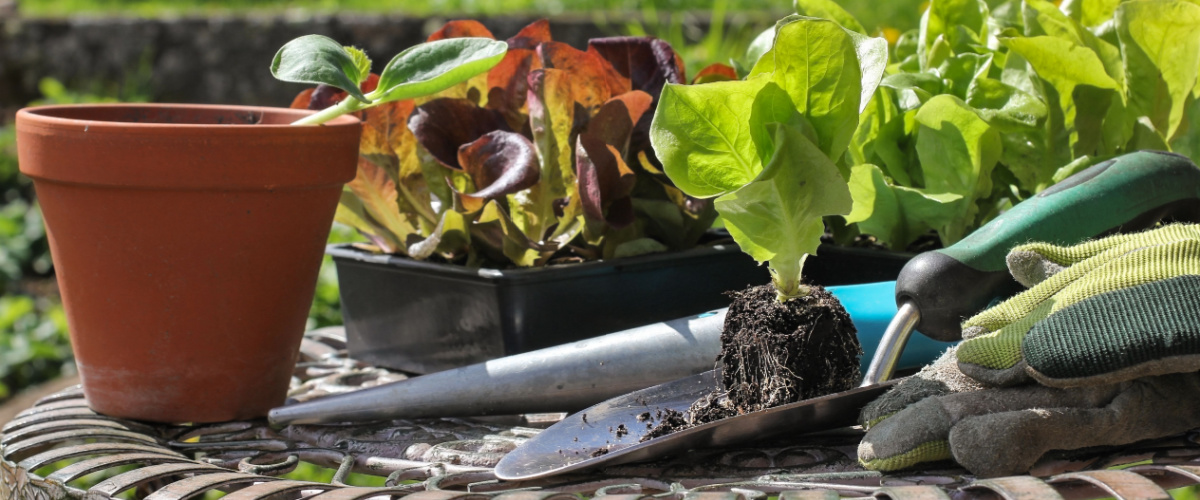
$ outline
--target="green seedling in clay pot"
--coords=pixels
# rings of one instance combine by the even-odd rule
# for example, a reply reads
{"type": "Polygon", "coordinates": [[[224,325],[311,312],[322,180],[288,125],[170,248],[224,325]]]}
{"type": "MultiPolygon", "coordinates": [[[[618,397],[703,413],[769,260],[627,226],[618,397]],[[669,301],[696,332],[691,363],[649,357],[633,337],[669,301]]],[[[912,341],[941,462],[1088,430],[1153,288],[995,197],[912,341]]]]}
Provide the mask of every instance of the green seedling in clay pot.
{"type": "Polygon", "coordinates": [[[819,286],[804,283],[802,271],[805,259],[816,252],[825,231],[823,217],[850,214],[853,203],[848,184],[850,171],[839,164],[859,123],[859,115],[877,88],[887,62],[887,41],[859,34],[829,20],[791,15],[777,24],[745,79],[730,80],[727,72],[712,71],[711,83],[687,86],[667,85],[652,124],[651,139],[669,177],[684,193],[701,198],[715,198],[715,207],[738,245],[759,262],[769,265],[773,282],[735,293],[722,333],[722,387],[693,405],[689,421],[694,424],[771,407],[851,388],[858,383],[861,350],[848,314],[832,295],[819,286]]]}
{"type": "Polygon", "coordinates": [[[318,125],[338,117],[390,102],[400,101],[437,93],[487,71],[501,62],[507,50],[507,44],[486,38],[470,37],[438,40],[416,45],[396,55],[377,77],[370,72],[372,62],[363,51],[353,47],[344,47],[332,39],[321,35],[307,35],[288,42],[276,54],[271,64],[271,72],[278,79],[288,82],[326,85],[350,94],[335,105],[293,123],[297,125],[318,125]]]}

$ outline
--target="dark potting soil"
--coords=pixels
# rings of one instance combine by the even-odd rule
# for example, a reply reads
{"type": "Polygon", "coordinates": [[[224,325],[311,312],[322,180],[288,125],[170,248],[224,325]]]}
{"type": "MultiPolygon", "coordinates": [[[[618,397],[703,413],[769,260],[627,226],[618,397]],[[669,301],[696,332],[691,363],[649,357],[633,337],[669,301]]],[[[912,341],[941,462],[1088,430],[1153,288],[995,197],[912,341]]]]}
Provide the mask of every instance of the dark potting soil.
{"type": "Polygon", "coordinates": [[[721,336],[722,350],[716,361],[722,368],[721,387],[693,403],[687,412],[677,418],[664,418],[643,437],[643,441],[705,423],[850,389],[857,385],[861,377],[859,367],[862,350],[849,315],[835,297],[821,286],[812,285],[809,296],[778,302],[774,285],[762,285],[731,293],[734,299],[728,311],[721,336]]]}
{"type": "MultiPolygon", "coordinates": [[[[669,434],[690,427],[690,426],[683,413],[677,411],[672,409],[657,409],[655,416],[659,422],[658,424],[647,423],[648,431],[638,441],[642,442],[669,434]]],[[[653,418],[647,418],[647,422],[652,422],[653,418]]]]}

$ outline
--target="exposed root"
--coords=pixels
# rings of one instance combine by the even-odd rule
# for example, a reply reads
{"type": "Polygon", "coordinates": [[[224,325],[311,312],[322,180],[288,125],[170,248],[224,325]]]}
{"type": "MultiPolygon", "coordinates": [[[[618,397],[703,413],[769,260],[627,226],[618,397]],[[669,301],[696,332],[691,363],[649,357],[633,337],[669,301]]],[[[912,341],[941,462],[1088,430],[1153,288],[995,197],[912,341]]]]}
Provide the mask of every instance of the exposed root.
{"type": "Polygon", "coordinates": [[[680,428],[675,421],[667,428],[653,430],[652,436],[663,435],[692,426],[791,403],[853,388],[860,381],[859,361],[862,351],[849,315],[834,296],[820,286],[812,286],[810,295],[781,302],[777,300],[774,286],[766,285],[735,292],[722,333],[722,351],[716,360],[722,369],[721,387],[692,404],[684,418],[687,425],[680,428]]]}

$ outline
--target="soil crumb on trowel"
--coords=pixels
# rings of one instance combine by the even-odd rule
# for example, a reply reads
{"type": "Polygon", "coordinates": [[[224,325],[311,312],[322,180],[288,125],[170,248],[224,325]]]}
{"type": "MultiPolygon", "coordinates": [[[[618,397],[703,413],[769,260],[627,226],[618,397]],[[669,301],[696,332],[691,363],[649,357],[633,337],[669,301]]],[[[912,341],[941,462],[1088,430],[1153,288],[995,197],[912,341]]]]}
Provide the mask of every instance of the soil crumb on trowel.
{"type": "Polygon", "coordinates": [[[644,442],[654,438],[666,435],[686,428],[690,426],[682,413],[672,409],[660,409],[656,411],[656,417],[659,422],[656,426],[648,422],[649,431],[640,438],[639,442],[644,442]]]}
{"type": "Polygon", "coordinates": [[[705,423],[850,389],[858,383],[861,377],[859,366],[862,350],[849,315],[833,295],[822,287],[813,285],[809,296],[778,302],[773,285],[763,285],[732,293],[734,299],[727,314],[721,338],[722,349],[716,361],[722,368],[721,386],[692,404],[686,413],[666,410],[675,414],[661,421],[640,440],[645,441],[705,423]]]}

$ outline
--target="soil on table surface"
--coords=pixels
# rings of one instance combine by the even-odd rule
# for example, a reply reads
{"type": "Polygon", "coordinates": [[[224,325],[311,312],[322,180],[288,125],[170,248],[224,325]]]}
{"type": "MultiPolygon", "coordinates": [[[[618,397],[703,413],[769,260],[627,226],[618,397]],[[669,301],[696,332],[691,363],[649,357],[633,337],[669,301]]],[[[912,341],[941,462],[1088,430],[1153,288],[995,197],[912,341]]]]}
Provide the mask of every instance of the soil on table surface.
{"type": "Polygon", "coordinates": [[[774,285],[763,285],[732,293],[734,299],[728,311],[721,336],[722,350],[717,359],[722,371],[721,386],[694,403],[682,417],[661,420],[659,424],[643,437],[643,441],[705,423],[850,389],[856,386],[861,378],[859,366],[862,350],[849,315],[833,295],[820,286],[812,286],[809,296],[779,302],[774,285]]]}

